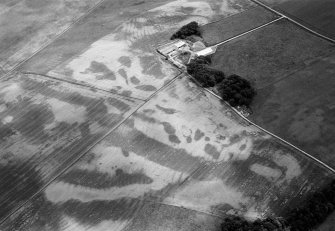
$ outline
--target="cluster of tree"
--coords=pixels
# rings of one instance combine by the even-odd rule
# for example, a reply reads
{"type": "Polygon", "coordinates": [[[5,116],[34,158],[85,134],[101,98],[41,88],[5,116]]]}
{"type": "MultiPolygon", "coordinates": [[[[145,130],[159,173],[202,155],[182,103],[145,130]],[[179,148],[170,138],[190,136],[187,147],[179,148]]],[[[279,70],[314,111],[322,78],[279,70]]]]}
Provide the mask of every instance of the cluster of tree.
{"type": "Polygon", "coordinates": [[[200,27],[199,26],[197,22],[193,21],[181,27],[177,32],[172,35],[170,39],[172,40],[177,39],[184,39],[188,37],[189,36],[196,35],[201,37],[200,27]]]}
{"type": "Polygon", "coordinates": [[[256,94],[256,92],[248,81],[237,75],[231,75],[219,83],[218,87],[217,88],[223,100],[227,101],[230,105],[234,107],[239,106],[244,106],[249,107],[253,99],[256,94]]]}
{"type": "Polygon", "coordinates": [[[289,224],[292,231],[306,231],[311,230],[321,224],[326,220],[327,216],[334,212],[335,208],[335,181],[333,181],[320,191],[313,194],[305,200],[305,202],[301,204],[301,206],[290,211],[286,219],[288,224],[289,224]]]}
{"type": "Polygon", "coordinates": [[[213,87],[217,84],[224,80],[225,76],[223,72],[212,68],[209,65],[211,64],[211,60],[209,56],[204,57],[203,55],[192,60],[187,66],[187,72],[195,78],[199,83],[202,87],[213,87]]]}
{"type": "Polygon", "coordinates": [[[217,86],[217,89],[221,96],[223,100],[227,101],[230,105],[234,107],[239,106],[244,106],[249,107],[253,99],[256,94],[256,92],[248,81],[237,75],[232,75],[226,78],[223,72],[210,67],[211,61],[210,56],[200,56],[191,61],[187,66],[187,72],[195,78],[199,82],[202,87],[212,87],[217,86]]]}
{"type": "Polygon", "coordinates": [[[257,219],[257,220],[253,222],[249,222],[242,218],[238,217],[227,217],[221,225],[221,230],[224,231],[284,231],[285,227],[282,222],[276,219],[268,218],[267,218],[263,220],[257,219]]]}

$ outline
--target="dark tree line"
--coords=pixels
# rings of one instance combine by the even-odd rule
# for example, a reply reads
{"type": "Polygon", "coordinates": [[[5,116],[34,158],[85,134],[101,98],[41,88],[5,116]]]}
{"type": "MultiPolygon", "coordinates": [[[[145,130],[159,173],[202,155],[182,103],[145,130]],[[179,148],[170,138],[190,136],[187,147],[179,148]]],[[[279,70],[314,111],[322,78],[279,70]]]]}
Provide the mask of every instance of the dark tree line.
{"type": "Polygon", "coordinates": [[[253,222],[249,222],[239,217],[230,217],[225,219],[221,226],[221,231],[236,231],[234,230],[243,231],[279,231],[284,230],[285,227],[292,231],[310,231],[316,228],[320,225],[326,220],[329,215],[335,212],[335,181],[333,181],[320,191],[313,194],[308,197],[300,206],[289,211],[284,220],[280,220],[268,218],[264,220],[257,220],[253,222]]]}
{"type": "Polygon", "coordinates": [[[309,196],[301,206],[290,211],[286,219],[288,224],[290,225],[292,231],[306,231],[311,230],[322,224],[326,219],[329,215],[335,211],[335,180],[328,185],[320,191],[309,196]]]}
{"type": "Polygon", "coordinates": [[[223,100],[227,101],[230,105],[234,107],[239,106],[244,106],[249,107],[256,93],[250,83],[245,79],[237,75],[232,75],[225,78],[225,74],[221,71],[210,67],[211,61],[210,56],[200,56],[190,62],[187,66],[187,72],[195,78],[199,83],[203,87],[216,87],[223,100]]]}
{"type": "Polygon", "coordinates": [[[180,28],[179,30],[172,35],[170,39],[172,40],[177,39],[183,39],[187,38],[187,37],[192,35],[196,35],[201,37],[200,27],[199,26],[197,22],[193,21],[189,23],[180,28]]]}
{"type": "Polygon", "coordinates": [[[249,222],[242,218],[238,217],[230,217],[225,219],[221,226],[221,231],[276,231],[282,231],[286,230],[283,228],[285,228],[282,222],[278,220],[270,218],[267,218],[263,220],[257,219],[257,220],[253,222],[249,222]]]}

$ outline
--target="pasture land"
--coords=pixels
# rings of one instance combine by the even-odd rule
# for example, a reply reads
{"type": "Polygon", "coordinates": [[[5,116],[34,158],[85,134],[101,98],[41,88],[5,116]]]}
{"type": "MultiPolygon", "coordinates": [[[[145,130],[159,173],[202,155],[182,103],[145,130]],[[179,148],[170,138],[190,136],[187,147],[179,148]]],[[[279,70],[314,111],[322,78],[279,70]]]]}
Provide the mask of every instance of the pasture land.
{"type": "Polygon", "coordinates": [[[256,89],[260,89],[281,80],[298,71],[303,69],[319,58],[329,55],[335,51],[335,45],[311,34],[291,23],[284,18],[272,24],[246,35],[219,46],[216,53],[213,56],[213,67],[223,71],[227,74],[237,74],[249,80],[255,85],[256,89]]]}
{"type": "Polygon", "coordinates": [[[308,27],[320,33],[328,36],[335,39],[335,2],[331,0],[318,1],[310,0],[279,0],[281,1],[273,0],[259,0],[262,2],[299,22],[308,27]]]}
{"type": "Polygon", "coordinates": [[[206,24],[201,27],[202,36],[208,45],[214,45],[224,41],[233,37],[251,30],[265,24],[278,18],[279,16],[259,6],[254,7],[249,9],[212,23],[206,24]]]}

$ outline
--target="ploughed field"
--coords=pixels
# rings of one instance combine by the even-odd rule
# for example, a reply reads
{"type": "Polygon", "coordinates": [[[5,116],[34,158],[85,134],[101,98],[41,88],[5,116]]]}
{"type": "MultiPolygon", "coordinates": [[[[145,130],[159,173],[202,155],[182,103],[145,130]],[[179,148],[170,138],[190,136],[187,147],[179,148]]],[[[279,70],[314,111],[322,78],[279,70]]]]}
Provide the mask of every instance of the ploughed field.
{"type": "MultiPolygon", "coordinates": [[[[102,226],[109,227],[116,227],[120,230],[149,230],[164,224],[168,221],[179,220],[176,224],[170,224],[172,230],[178,230],[181,221],[197,225],[210,214],[223,217],[230,213],[251,218],[269,215],[284,216],[286,212],[304,199],[304,195],[316,191],[334,177],[330,173],[295,150],[249,124],[209,93],[205,93],[185,76],[180,76],[147,103],[66,171],[3,224],[4,229],[18,228],[25,230],[29,228],[58,227],[65,230],[71,227],[79,227],[97,229],[102,226]],[[182,213],[182,218],[175,215],[182,213]]],[[[209,222],[206,227],[210,228],[213,224],[209,222]]]]}
{"type": "MultiPolygon", "coordinates": [[[[310,194],[317,191],[334,179],[333,174],[296,150],[245,121],[230,108],[195,84],[185,75],[165,61],[155,50],[156,46],[167,41],[171,34],[184,24],[195,20],[203,24],[213,23],[203,27],[204,38],[213,44],[235,36],[278,19],[277,15],[266,11],[250,1],[239,0],[211,1],[200,0],[164,1],[111,1],[70,3],[66,1],[17,1],[0,3],[0,17],[13,22],[0,29],[9,33],[0,33],[1,60],[0,99],[0,170],[1,174],[0,205],[0,230],[217,230],[225,215],[234,214],[250,219],[269,216],[285,216],[288,210],[294,208],[310,194]],[[214,31],[217,20],[222,23],[219,30],[214,31]]],[[[239,45],[230,49],[225,47],[244,41],[244,36],[220,46],[213,59],[217,67],[223,67],[225,72],[236,72],[238,66],[242,76],[249,77],[245,73],[254,73],[250,76],[259,88],[259,98],[255,102],[263,102],[261,90],[281,80],[281,76],[317,64],[320,72],[329,71],[333,50],[332,46],[291,25],[284,20],[280,20],[247,35],[250,43],[258,41],[254,33],[261,33],[266,48],[261,54],[252,53],[253,63],[249,65],[247,59],[240,59],[239,52],[252,50],[248,44],[239,45]],[[269,58],[272,62],[282,61],[275,65],[264,63],[258,70],[256,58],[272,52],[269,38],[277,48],[292,50],[287,56],[290,60],[269,58]],[[271,80],[261,70],[279,74],[271,80]],[[285,30],[277,40],[272,33],[285,30]],[[287,66],[288,70],[282,70],[290,62],[297,62],[287,66]],[[306,47],[305,53],[298,51],[306,47]],[[284,32],[291,33],[287,38],[284,32]]],[[[330,75],[322,75],[325,80],[330,79],[330,75]]],[[[305,79],[309,74],[300,74],[305,79]]],[[[296,108],[286,107],[292,112],[296,108]]]]}

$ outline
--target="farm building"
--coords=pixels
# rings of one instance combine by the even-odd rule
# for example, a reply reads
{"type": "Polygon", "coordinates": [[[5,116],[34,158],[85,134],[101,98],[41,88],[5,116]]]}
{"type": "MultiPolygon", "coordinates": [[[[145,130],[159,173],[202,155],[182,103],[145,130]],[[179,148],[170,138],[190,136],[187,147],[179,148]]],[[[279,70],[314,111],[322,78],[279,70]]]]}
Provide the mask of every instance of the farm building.
{"type": "Polygon", "coordinates": [[[205,56],[213,54],[216,50],[215,46],[210,47],[206,47],[204,43],[200,41],[194,42],[194,43],[190,41],[186,40],[177,40],[170,43],[162,45],[162,46],[157,49],[159,53],[160,53],[165,56],[167,60],[168,60],[178,67],[182,69],[185,69],[185,64],[187,64],[193,59],[199,56],[205,56]]]}

